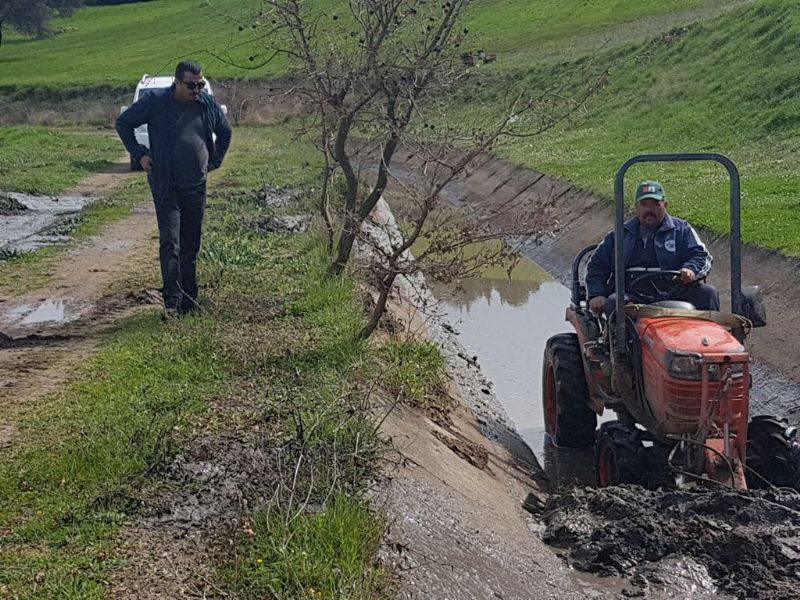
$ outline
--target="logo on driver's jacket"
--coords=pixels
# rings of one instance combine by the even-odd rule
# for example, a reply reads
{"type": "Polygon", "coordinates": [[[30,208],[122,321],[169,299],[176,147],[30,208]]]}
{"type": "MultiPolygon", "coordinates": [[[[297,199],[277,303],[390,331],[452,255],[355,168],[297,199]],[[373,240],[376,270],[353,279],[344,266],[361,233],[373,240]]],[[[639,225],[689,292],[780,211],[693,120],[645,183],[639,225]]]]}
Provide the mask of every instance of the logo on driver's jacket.
{"type": "Polygon", "coordinates": [[[674,239],[670,239],[665,242],[664,247],[668,252],[674,252],[676,248],[675,241],[674,239]]]}

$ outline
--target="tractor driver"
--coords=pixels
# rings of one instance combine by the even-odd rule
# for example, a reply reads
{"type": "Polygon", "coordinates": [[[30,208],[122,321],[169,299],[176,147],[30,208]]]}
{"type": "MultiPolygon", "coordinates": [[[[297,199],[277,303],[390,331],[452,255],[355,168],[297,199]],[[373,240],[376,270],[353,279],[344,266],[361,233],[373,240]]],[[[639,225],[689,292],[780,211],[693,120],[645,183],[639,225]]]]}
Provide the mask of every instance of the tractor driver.
{"type": "MultiPolygon", "coordinates": [[[[645,181],[637,187],[635,199],[635,217],[624,223],[624,248],[626,275],[625,281],[626,301],[638,303],[649,303],[655,301],[655,296],[643,297],[638,292],[643,286],[637,285],[631,290],[631,282],[647,273],[654,273],[653,279],[647,278],[647,285],[654,285],[661,293],[660,299],[678,300],[689,302],[699,310],[720,310],[719,292],[713,287],[696,281],[709,274],[712,264],[712,257],[695,230],[688,222],[667,214],[668,201],[663,186],[656,181],[645,181]],[[674,278],[684,285],[677,285],[666,276],[654,275],[657,270],[667,270],[679,272],[674,278]]],[[[615,248],[614,231],[605,236],[588,263],[586,281],[590,309],[597,314],[605,313],[607,317],[615,310],[614,278],[615,248]]]]}

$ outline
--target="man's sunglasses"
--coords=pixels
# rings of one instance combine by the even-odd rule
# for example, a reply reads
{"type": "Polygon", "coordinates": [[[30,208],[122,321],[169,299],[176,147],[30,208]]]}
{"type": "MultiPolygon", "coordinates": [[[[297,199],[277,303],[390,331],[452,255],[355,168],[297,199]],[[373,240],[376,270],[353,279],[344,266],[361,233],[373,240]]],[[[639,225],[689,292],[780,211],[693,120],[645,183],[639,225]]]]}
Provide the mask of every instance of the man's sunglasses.
{"type": "Polygon", "coordinates": [[[184,84],[189,90],[202,89],[205,87],[206,83],[205,81],[194,82],[190,82],[182,81],[183,80],[179,81],[184,84]]]}

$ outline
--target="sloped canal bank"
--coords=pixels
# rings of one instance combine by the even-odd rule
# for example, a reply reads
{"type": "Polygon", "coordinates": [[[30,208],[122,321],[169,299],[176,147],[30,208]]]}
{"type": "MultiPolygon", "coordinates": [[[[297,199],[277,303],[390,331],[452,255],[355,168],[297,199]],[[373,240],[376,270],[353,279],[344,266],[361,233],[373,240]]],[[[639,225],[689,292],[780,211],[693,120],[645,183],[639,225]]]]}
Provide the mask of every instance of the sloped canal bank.
{"type": "MultiPolygon", "coordinates": [[[[739,598],[759,597],[794,598],[800,566],[797,537],[793,534],[797,494],[774,492],[737,493],[724,490],[652,491],[624,487],[600,490],[585,486],[593,483],[592,454],[556,449],[543,438],[540,372],[544,342],[551,334],[570,330],[563,316],[569,301],[569,291],[535,265],[529,265],[539,276],[509,280],[490,276],[463,283],[460,289],[434,287],[442,309],[453,321],[470,359],[479,363],[522,438],[544,464],[551,496],[543,505],[531,507],[544,525],[543,539],[561,549],[571,566],[594,573],[625,576],[640,586],[640,593],[651,597],[699,597],[727,592],[739,598]],[[579,486],[559,490],[565,484],[579,486]]],[[[491,213],[498,204],[509,208],[505,218],[513,219],[515,203],[532,203],[552,215],[558,231],[543,244],[526,246],[525,255],[539,261],[559,280],[568,282],[568,268],[575,250],[595,240],[607,230],[607,212],[600,200],[546,176],[524,172],[491,162],[442,194],[454,208],[467,208],[472,214],[491,213]],[[492,194],[506,186],[499,197],[492,194]],[[577,215],[570,219],[570,205],[577,215]]],[[[752,414],[782,414],[797,422],[800,388],[795,380],[796,369],[781,370],[788,356],[764,343],[781,325],[772,325],[759,333],[753,348],[764,361],[753,364],[752,414]]],[[[758,280],[781,276],[780,282],[767,289],[767,303],[777,302],[773,324],[784,314],[782,289],[793,284],[788,271],[781,266],[794,262],[774,255],[764,270],[751,269],[758,280]]],[[[721,255],[717,270],[725,273],[724,239],[714,238],[714,251],[721,255]]],[[[397,171],[406,183],[414,182],[414,172],[407,163],[397,171]]],[[[745,268],[761,254],[751,247],[746,255],[745,268]]],[[[795,351],[785,344],[786,330],[776,340],[786,352],[795,351]]]]}

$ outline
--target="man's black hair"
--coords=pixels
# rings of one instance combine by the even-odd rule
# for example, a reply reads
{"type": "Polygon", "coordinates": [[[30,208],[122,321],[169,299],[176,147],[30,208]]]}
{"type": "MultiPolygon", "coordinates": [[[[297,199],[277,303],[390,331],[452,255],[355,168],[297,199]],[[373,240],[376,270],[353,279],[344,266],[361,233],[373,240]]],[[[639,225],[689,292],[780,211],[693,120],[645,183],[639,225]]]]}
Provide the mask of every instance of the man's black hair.
{"type": "Polygon", "coordinates": [[[186,72],[190,72],[196,75],[200,75],[202,71],[202,68],[199,62],[194,61],[190,60],[185,60],[178,63],[175,73],[175,79],[179,81],[183,81],[183,76],[186,72]]]}

